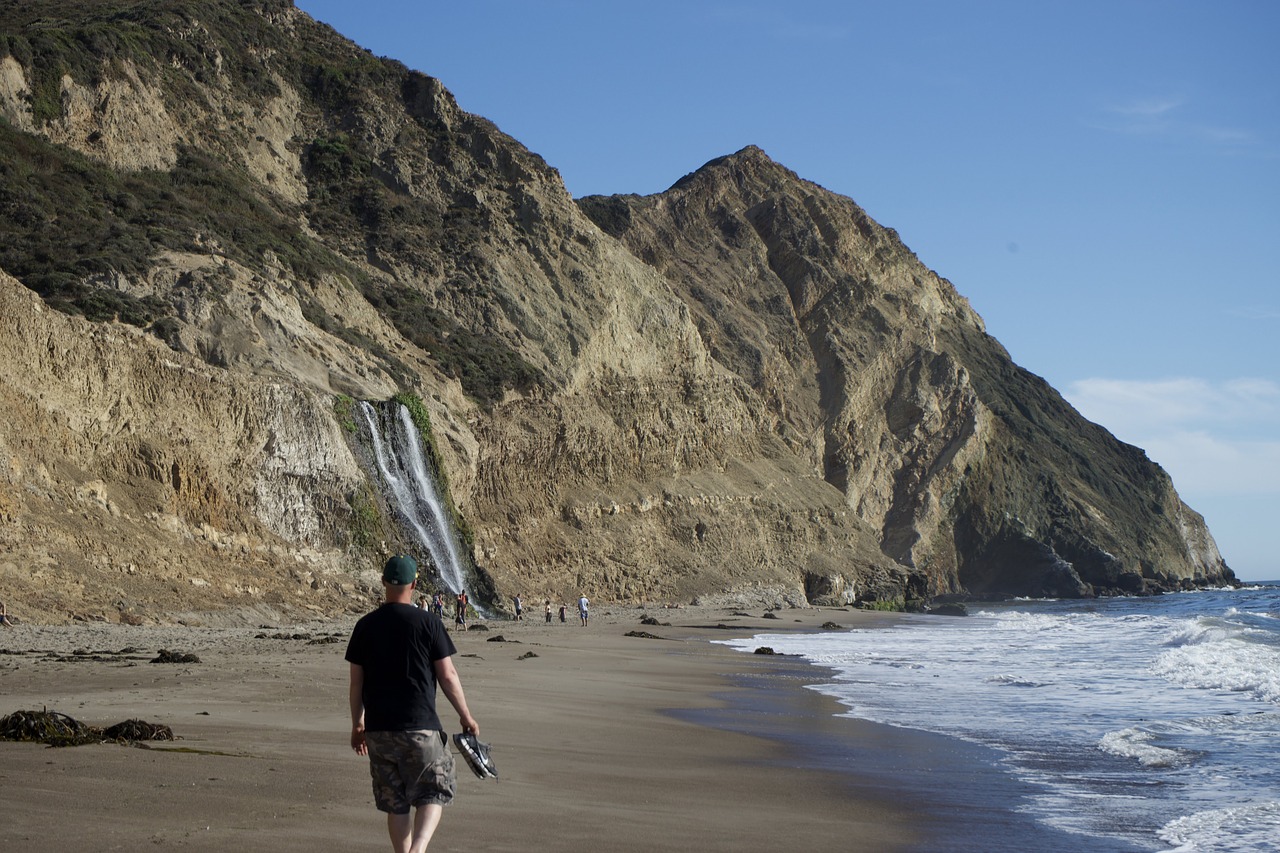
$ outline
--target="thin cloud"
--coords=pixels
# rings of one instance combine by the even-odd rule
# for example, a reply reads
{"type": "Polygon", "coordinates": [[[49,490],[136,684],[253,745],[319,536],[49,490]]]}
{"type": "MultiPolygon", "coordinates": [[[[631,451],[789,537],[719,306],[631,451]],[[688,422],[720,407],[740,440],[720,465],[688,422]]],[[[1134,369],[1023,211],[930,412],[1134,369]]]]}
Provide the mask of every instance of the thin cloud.
{"type": "Polygon", "coordinates": [[[1255,133],[1243,129],[1227,127],[1201,126],[1194,126],[1190,128],[1192,133],[1197,134],[1206,140],[1212,143],[1228,145],[1251,145],[1256,143],[1260,140],[1255,133]]]}
{"type": "Polygon", "coordinates": [[[1149,439],[1143,447],[1151,458],[1165,468],[1184,497],[1195,495],[1227,496],[1280,494],[1280,441],[1227,440],[1202,431],[1191,432],[1177,432],[1149,439]]]}
{"type": "Polygon", "coordinates": [[[1071,382],[1065,396],[1087,418],[1109,429],[1120,439],[1144,449],[1153,460],[1165,467],[1182,495],[1280,495],[1280,442],[1272,437],[1280,435],[1280,384],[1270,379],[1247,377],[1216,383],[1201,378],[1178,378],[1150,381],[1092,378],[1071,382]]]}
{"type": "Polygon", "coordinates": [[[1195,140],[1225,147],[1254,146],[1260,142],[1258,135],[1251,130],[1233,126],[1200,121],[1186,115],[1189,110],[1189,101],[1184,97],[1167,96],[1137,99],[1108,106],[1103,109],[1106,118],[1091,124],[1096,128],[1128,135],[1165,135],[1195,140]]]}
{"type": "Polygon", "coordinates": [[[1066,396],[1084,416],[1117,432],[1147,434],[1165,430],[1214,424],[1239,428],[1274,423],[1280,416],[1280,386],[1275,381],[1261,378],[1240,378],[1217,384],[1198,378],[1176,378],[1148,381],[1101,378],[1089,378],[1069,383],[1066,396]]]}
{"type": "Polygon", "coordinates": [[[1185,103],[1184,99],[1178,98],[1164,98],[1162,99],[1147,99],[1132,101],[1126,104],[1114,105],[1108,111],[1131,119],[1142,119],[1150,121],[1160,119],[1179,108],[1185,103]]]}
{"type": "Polygon", "coordinates": [[[1182,98],[1168,97],[1135,100],[1104,107],[1104,118],[1094,126],[1112,132],[1133,135],[1142,135],[1168,132],[1174,125],[1174,115],[1181,109],[1185,102],[1182,98]]]}

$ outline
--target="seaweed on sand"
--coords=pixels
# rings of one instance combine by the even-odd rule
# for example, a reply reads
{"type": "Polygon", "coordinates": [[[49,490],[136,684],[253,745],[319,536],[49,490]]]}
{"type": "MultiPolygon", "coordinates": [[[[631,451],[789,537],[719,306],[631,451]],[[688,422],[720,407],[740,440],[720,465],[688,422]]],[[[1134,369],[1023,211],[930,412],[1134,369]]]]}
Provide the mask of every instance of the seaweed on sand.
{"type": "Polygon", "coordinates": [[[38,711],[18,711],[0,718],[0,740],[43,743],[53,746],[70,746],[106,742],[124,743],[145,740],[174,740],[175,736],[169,727],[140,720],[130,720],[102,729],[78,721],[68,715],[45,709],[38,711]]]}
{"type": "Polygon", "coordinates": [[[64,714],[54,711],[43,710],[39,711],[18,711],[0,719],[0,737],[6,740],[44,743],[54,746],[65,746],[101,742],[102,731],[82,723],[64,714]]]}
{"type": "Polygon", "coordinates": [[[152,723],[138,719],[130,719],[106,728],[103,732],[104,739],[119,742],[128,742],[158,740],[167,741],[176,740],[171,728],[165,725],[152,723]]]}

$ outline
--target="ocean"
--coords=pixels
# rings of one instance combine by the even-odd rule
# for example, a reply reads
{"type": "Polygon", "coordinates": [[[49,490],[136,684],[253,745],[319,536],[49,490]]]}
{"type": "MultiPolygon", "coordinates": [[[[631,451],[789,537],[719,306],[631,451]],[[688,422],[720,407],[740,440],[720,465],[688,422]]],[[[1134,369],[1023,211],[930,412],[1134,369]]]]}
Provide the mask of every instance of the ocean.
{"type": "MultiPolygon", "coordinates": [[[[973,808],[965,800],[1011,810],[1045,832],[1010,841],[1007,847],[1029,851],[1073,849],[1191,853],[1258,853],[1280,849],[1280,582],[1263,582],[1237,589],[1098,600],[1019,601],[969,606],[969,617],[905,615],[890,626],[828,633],[779,633],[721,642],[748,653],[763,645],[818,666],[808,686],[834,698],[847,709],[842,716],[948,739],[973,752],[964,761],[989,764],[986,781],[934,779],[940,797],[960,811],[973,808]]],[[[946,849],[984,849],[984,839],[971,837],[946,849]]],[[[930,777],[931,763],[915,768],[921,779],[930,777]]],[[[808,750],[823,751],[811,738],[808,750]]]]}

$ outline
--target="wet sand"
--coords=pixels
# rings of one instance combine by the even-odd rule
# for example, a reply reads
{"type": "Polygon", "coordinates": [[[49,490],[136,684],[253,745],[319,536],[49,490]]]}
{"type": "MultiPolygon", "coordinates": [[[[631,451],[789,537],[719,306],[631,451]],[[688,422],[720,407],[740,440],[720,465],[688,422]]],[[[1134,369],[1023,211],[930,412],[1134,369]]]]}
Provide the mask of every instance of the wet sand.
{"type": "MultiPolygon", "coordinates": [[[[877,770],[816,762],[822,751],[797,749],[795,738],[829,727],[871,748],[883,729],[832,718],[834,702],[802,688],[803,675],[781,658],[733,652],[708,641],[769,631],[815,629],[824,623],[874,625],[886,615],[836,610],[781,610],[778,620],[693,609],[647,611],[670,626],[640,625],[640,609],[602,607],[589,624],[493,621],[486,631],[455,632],[457,665],[483,740],[492,743],[501,780],[477,780],[460,762],[458,798],[448,809],[431,849],[617,851],[751,850],[868,851],[928,849],[946,822],[926,802],[903,797],[877,770]],[[663,639],[623,636],[630,631],[645,631],[663,639]]],[[[0,820],[7,848],[31,851],[156,849],[322,851],[387,849],[384,817],[373,808],[366,763],[347,747],[345,641],[353,621],[253,628],[137,627],[95,624],[60,627],[21,626],[1,633],[0,672],[0,715],[47,707],[99,727],[134,718],[169,725],[182,740],[132,747],[109,744],[60,748],[0,741],[0,820]],[[160,648],[199,655],[199,664],[150,664],[160,648]],[[309,635],[309,639],[274,639],[276,633],[309,635]]],[[[442,717],[452,730],[458,725],[445,702],[442,717]]]]}

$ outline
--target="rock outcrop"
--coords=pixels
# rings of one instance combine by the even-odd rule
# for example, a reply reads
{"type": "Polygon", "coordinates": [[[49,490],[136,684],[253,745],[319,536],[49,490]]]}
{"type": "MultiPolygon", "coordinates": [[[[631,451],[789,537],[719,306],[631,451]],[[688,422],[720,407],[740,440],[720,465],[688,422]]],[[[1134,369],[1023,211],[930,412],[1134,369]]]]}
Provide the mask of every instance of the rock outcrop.
{"type": "Polygon", "coordinates": [[[1140,592],[1219,582],[1230,578],[1201,518],[1182,503],[1165,473],[1142,453],[1080,417],[1047,383],[1016,366],[952,285],[924,266],[892,232],[876,224],[854,203],[799,178],[753,147],[704,166],[657,197],[584,198],[580,205],[607,231],[661,271],[689,306],[715,359],[733,368],[767,404],[776,433],[844,495],[848,508],[877,530],[883,553],[925,574],[929,595],[965,593],[1068,596],[1140,592]]]}
{"type": "Polygon", "coordinates": [[[962,297],[852,202],[799,178],[753,147],[710,163],[659,196],[571,199],[554,169],[484,119],[464,112],[438,81],[363,51],[281,0],[98,4],[58,1],[0,12],[0,266],[19,281],[0,275],[0,400],[13,415],[0,428],[7,465],[0,501],[0,597],[22,602],[40,617],[169,618],[176,612],[362,608],[377,579],[369,570],[399,539],[373,501],[348,429],[349,398],[383,399],[407,390],[424,401],[455,502],[470,526],[475,562],[501,596],[785,603],[899,600],[945,594],[1082,595],[1156,591],[1232,580],[1206,529],[1155,464],[1075,413],[1049,386],[1015,366],[962,297]]]}

